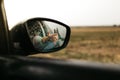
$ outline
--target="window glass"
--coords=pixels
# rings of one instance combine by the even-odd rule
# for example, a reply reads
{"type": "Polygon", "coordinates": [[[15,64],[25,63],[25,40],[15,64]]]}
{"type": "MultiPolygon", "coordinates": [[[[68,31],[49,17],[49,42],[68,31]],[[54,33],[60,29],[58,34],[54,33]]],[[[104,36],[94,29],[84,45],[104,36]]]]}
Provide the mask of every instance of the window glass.
{"type": "Polygon", "coordinates": [[[20,22],[27,19],[35,17],[43,17],[55,19],[64,23],[65,23],[71,27],[71,38],[69,43],[68,46],[64,49],[60,51],[50,54],[42,54],[32,55],[30,56],[41,57],[48,57],[64,59],[73,59],[89,61],[94,61],[106,63],[120,63],[120,0],[109,0],[109,3],[108,0],[4,0],[5,2],[5,7],[8,21],[9,29],[10,29],[15,25],[20,22]]]}

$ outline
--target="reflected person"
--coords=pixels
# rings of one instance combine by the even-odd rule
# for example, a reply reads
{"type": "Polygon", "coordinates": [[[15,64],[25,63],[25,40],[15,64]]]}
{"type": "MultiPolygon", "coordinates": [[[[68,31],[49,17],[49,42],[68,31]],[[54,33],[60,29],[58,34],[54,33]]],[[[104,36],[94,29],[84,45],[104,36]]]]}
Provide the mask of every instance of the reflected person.
{"type": "Polygon", "coordinates": [[[48,35],[44,37],[39,36],[39,32],[37,32],[34,37],[33,39],[33,43],[34,47],[38,50],[45,50],[43,51],[48,50],[49,50],[53,48],[55,48],[59,46],[57,42],[58,40],[58,34],[56,33],[52,34],[48,33],[48,35]]]}
{"type": "MultiPolygon", "coordinates": [[[[49,45],[45,46],[44,50],[49,50],[50,49],[59,47],[58,41],[59,37],[58,39],[58,34],[56,33],[52,34],[48,33],[48,35],[47,35],[49,39],[49,41],[47,41],[47,44],[49,45]]],[[[44,41],[43,40],[43,42],[44,42],[44,41]]]]}

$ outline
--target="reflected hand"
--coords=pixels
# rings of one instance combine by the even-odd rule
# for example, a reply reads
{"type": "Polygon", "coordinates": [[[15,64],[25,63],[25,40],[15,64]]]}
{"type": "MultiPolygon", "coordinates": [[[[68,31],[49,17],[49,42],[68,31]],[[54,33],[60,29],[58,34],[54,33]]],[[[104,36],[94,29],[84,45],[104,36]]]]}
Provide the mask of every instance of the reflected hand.
{"type": "Polygon", "coordinates": [[[57,33],[51,34],[50,35],[49,31],[46,37],[43,37],[42,41],[44,42],[49,41],[56,42],[58,39],[58,34],[57,33]]]}
{"type": "Polygon", "coordinates": [[[58,39],[58,34],[56,33],[53,34],[49,37],[51,37],[51,41],[56,42],[58,39]]]}

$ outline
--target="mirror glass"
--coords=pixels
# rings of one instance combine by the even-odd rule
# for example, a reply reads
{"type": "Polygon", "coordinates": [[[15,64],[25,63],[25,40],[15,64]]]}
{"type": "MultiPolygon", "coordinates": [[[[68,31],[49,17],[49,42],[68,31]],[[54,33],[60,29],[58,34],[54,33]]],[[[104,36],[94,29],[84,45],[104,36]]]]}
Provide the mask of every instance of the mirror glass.
{"type": "Polygon", "coordinates": [[[60,47],[63,45],[66,37],[67,32],[66,27],[63,27],[65,26],[59,24],[55,22],[44,20],[30,20],[32,21],[27,21],[25,24],[27,31],[28,34],[31,41],[31,42],[36,50],[42,52],[40,51],[45,52],[50,51],[60,47]]]}

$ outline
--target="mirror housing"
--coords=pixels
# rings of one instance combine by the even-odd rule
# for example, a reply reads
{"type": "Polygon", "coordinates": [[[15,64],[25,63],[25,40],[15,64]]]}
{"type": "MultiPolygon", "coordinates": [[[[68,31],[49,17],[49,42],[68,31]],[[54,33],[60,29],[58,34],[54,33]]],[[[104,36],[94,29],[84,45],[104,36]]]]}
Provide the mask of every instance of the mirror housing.
{"type": "Polygon", "coordinates": [[[38,53],[47,53],[57,51],[62,49],[66,47],[69,41],[70,35],[70,27],[63,23],[52,19],[44,18],[32,18],[18,24],[12,28],[10,32],[11,34],[12,42],[14,46],[14,53],[20,55],[26,55],[38,53]]]}

